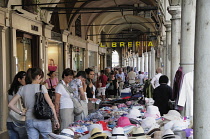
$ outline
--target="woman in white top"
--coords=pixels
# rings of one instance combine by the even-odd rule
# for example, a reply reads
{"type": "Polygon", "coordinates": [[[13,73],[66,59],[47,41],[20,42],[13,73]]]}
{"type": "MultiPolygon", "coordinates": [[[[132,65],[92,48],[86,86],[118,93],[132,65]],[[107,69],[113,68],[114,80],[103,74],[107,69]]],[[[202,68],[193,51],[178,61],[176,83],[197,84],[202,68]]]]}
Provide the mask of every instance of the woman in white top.
{"type": "Polygon", "coordinates": [[[74,76],[74,71],[69,68],[68,68],[64,70],[62,74],[62,78],[61,83],[58,84],[55,89],[55,107],[57,115],[60,116],[61,122],[61,130],[68,127],[74,120],[74,115],[73,110],[74,106],[71,98],[69,92],[64,88],[64,84],[67,87],[69,87],[69,84],[72,80],[74,76]]]}
{"type": "MultiPolygon", "coordinates": [[[[16,95],[15,95],[11,101],[10,101],[8,106],[17,113],[23,116],[26,116],[26,123],[25,125],[28,136],[29,139],[39,139],[39,135],[40,133],[43,139],[48,139],[48,134],[52,132],[52,130],[51,119],[39,119],[35,118],[34,113],[35,98],[35,94],[38,92],[40,92],[40,83],[42,80],[44,75],[43,71],[39,68],[31,68],[27,70],[26,77],[26,85],[20,88],[16,95]],[[26,112],[22,111],[19,110],[15,105],[20,97],[22,97],[23,100],[26,108],[27,110],[26,112]]],[[[54,115],[55,127],[55,128],[59,128],[60,125],[59,124],[54,107],[54,106],[48,94],[48,92],[45,86],[43,84],[42,86],[42,92],[44,95],[44,97],[47,102],[51,108],[54,115]]]]}

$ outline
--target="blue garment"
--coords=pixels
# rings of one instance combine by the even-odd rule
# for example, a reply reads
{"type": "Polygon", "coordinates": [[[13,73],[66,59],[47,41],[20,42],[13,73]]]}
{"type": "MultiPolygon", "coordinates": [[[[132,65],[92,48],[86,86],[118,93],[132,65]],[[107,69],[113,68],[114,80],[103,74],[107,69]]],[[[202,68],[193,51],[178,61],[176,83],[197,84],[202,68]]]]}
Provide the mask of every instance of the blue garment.
{"type": "Polygon", "coordinates": [[[46,120],[30,119],[32,120],[26,120],[26,128],[28,136],[29,139],[39,139],[39,135],[40,133],[43,139],[48,139],[48,134],[51,133],[52,133],[52,127],[50,119],[46,120]]]}
{"type": "Polygon", "coordinates": [[[12,139],[25,139],[29,138],[27,137],[27,133],[25,127],[26,126],[18,123],[13,124],[15,123],[12,122],[7,122],[7,127],[9,135],[9,138],[12,139]]]}

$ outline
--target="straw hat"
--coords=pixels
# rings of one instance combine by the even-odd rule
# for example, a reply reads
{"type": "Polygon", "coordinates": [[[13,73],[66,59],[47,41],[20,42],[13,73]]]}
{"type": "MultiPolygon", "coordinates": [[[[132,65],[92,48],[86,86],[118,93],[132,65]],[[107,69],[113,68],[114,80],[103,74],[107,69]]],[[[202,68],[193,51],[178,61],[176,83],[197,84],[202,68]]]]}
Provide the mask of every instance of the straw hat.
{"type": "Polygon", "coordinates": [[[98,128],[94,128],[91,132],[91,136],[90,139],[94,139],[98,137],[104,137],[104,139],[108,138],[107,137],[107,134],[106,133],[102,133],[102,130],[98,128]]]}
{"type": "Polygon", "coordinates": [[[132,132],[132,137],[129,137],[129,139],[147,139],[147,138],[144,132],[144,130],[141,126],[139,127],[135,127],[132,132]]]}
{"type": "Polygon", "coordinates": [[[124,129],[121,127],[114,127],[112,131],[112,136],[109,138],[114,139],[127,139],[128,138],[124,132],[124,129]]]}

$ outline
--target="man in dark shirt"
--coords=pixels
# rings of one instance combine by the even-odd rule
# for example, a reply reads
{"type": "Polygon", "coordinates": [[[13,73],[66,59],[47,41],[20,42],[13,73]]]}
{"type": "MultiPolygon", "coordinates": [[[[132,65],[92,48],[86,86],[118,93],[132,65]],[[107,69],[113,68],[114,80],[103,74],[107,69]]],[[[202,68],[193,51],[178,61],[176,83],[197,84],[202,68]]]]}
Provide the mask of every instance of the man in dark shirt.
{"type": "Polygon", "coordinates": [[[160,75],[159,82],[160,86],[159,86],[156,88],[155,88],[153,96],[154,101],[155,101],[154,105],[158,107],[160,112],[161,116],[164,114],[167,114],[170,109],[169,105],[168,104],[169,99],[171,99],[172,95],[172,88],[169,86],[167,84],[169,80],[167,76],[166,75],[162,75],[161,77],[160,75]]]}

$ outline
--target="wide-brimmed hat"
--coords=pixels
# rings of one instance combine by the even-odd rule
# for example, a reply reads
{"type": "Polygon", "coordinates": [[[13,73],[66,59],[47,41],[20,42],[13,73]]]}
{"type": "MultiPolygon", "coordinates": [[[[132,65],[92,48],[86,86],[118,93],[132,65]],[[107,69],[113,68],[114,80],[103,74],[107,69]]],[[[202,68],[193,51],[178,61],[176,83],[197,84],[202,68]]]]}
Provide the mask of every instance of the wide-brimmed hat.
{"type": "Polygon", "coordinates": [[[147,118],[143,119],[141,125],[144,130],[146,129],[149,130],[152,126],[156,124],[156,122],[155,118],[151,117],[145,117],[147,118]]]}
{"type": "Polygon", "coordinates": [[[174,110],[170,110],[168,113],[163,115],[163,119],[164,118],[171,121],[174,120],[181,120],[182,119],[181,115],[178,111],[174,110]]]}
{"type": "Polygon", "coordinates": [[[70,129],[63,129],[59,135],[53,134],[55,133],[50,133],[49,135],[50,139],[73,139],[74,137],[74,132],[70,129]]]}
{"type": "Polygon", "coordinates": [[[133,128],[132,135],[133,136],[128,138],[130,139],[147,139],[147,137],[144,132],[144,129],[140,126],[141,127],[137,127],[133,128]]]}
{"type": "Polygon", "coordinates": [[[139,110],[134,108],[132,108],[129,112],[127,116],[129,118],[133,118],[137,120],[142,120],[141,117],[142,116],[139,110]]]}
{"type": "Polygon", "coordinates": [[[117,122],[117,126],[115,127],[123,127],[131,125],[135,126],[135,125],[130,123],[130,121],[128,117],[123,116],[119,118],[117,122]]]}
{"type": "Polygon", "coordinates": [[[103,128],[104,131],[110,131],[112,130],[107,127],[107,123],[103,121],[98,121],[97,124],[101,124],[103,128]]]}
{"type": "Polygon", "coordinates": [[[121,127],[114,127],[112,131],[112,136],[109,138],[114,139],[127,139],[127,135],[124,133],[124,129],[121,127]]]}
{"type": "Polygon", "coordinates": [[[148,106],[147,109],[146,113],[143,115],[146,117],[154,117],[156,119],[161,117],[159,110],[157,106],[148,106]]]}
{"type": "Polygon", "coordinates": [[[170,129],[168,129],[164,131],[162,137],[162,139],[169,139],[167,138],[174,139],[180,139],[182,138],[176,135],[174,135],[173,131],[170,129]]]}
{"type": "Polygon", "coordinates": [[[154,103],[154,99],[152,98],[145,98],[146,105],[149,106],[153,105],[154,103]]]}
{"type": "Polygon", "coordinates": [[[104,137],[104,139],[108,138],[107,137],[107,134],[102,132],[102,130],[98,128],[94,128],[91,132],[91,136],[90,139],[94,139],[98,137],[104,137]]]}

